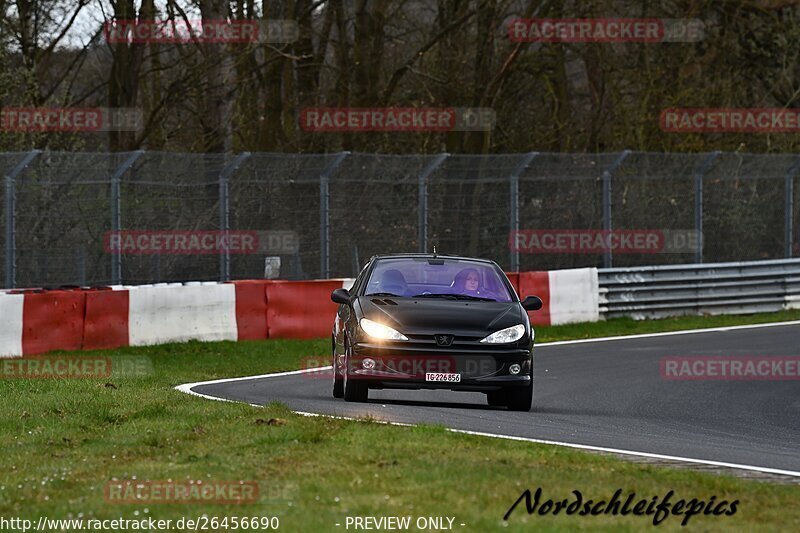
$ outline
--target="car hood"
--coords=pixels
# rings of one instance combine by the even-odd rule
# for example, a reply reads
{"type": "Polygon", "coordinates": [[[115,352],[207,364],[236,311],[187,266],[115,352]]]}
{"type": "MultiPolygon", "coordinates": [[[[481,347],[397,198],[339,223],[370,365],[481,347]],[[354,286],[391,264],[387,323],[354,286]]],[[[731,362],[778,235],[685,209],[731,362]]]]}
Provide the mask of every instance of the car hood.
{"type": "Polygon", "coordinates": [[[484,336],[501,329],[525,322],[522,308],[518,302],[501,302],[459,301],[442,299],[377,297],[373,296],[364,296],[357,298],[363,317],[386,324],[405,334],[425,334],[448,333],[469,336],[475,335],[484,336]]]}

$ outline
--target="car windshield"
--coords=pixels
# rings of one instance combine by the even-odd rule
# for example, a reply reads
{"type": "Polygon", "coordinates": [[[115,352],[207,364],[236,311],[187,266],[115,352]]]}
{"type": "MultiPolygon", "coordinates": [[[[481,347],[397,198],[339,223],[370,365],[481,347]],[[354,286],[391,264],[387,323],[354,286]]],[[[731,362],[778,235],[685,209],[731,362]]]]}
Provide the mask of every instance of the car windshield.
{"type": "Polygon", "coordinates": [[[465,300],[511,302],[513,298],[502,279],[503,275],[496,266],[489,263],[462,259],[426,258],[388,258],[378,260],[369,278],[364,295],[453,299],[458,300],[465,300]]]}

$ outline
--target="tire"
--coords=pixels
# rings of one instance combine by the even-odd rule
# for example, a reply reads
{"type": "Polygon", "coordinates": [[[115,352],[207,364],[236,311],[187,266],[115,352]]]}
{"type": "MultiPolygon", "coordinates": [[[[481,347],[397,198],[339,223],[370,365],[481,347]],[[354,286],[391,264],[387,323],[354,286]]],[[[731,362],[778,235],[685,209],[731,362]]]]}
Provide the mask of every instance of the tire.
{"type": "Polygon", "coordinates": [[[346,402],[366,402],[368,399],[368,388],[367,383],[363,381],[355,380],[349,378],[350,358],[350,351],[349,344],[346,340],[345,349],[345,368],[343,374],[343,396],[346,402]]]}
{"type": "Polygon", "coordinates": [[[531,379],[528,385],[523,387],[518,387],[508,388],[506,392],[507,406],[509,410],[514,411],[526,412],[531,411],[533,395],[533,377],[531,371],[531,379]]]}
{"type": "Polygon", "coordinates": [[[499,390],[486,393],[487,398],[487,402],[489,406],[507,406],[507,396],[505,390],[499,390]]]}
{"type": "Polygon", "coordinates": [[[332,353],[333,383],[332,394],[334,398],[344,398],[344,386],[343,379],[340,375],[338,369],[337,358],[335,346],[335,341],[333,341],[332,346],[332,353]]]}
{"type": "Polygon", "coordinates": [[[334,355],[334,362],[333,371],[334,375],[333,386],[332,394],[334,398],[344,398],[344,380],[338,374],[335,358],[334,355]]]}

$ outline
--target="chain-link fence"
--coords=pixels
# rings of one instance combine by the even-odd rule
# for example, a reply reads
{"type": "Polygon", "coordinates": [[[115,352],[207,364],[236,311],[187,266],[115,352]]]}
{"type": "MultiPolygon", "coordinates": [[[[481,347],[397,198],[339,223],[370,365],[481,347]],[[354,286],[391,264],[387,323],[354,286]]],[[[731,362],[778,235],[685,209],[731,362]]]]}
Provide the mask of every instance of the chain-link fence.
{"type": "Polygon", "coordinates": [[[371,254],[428,251],[493,258],[507,270],[533,270],[590,266],[626,266],[780,258],[800,255],[798,224],[800,154],[757,155],[732,153],[668,154],[629,152],[600,154],[416,155],[349,154],[299,155],[285,154],[71,153],[36,151],[0,154],[0,172],[6,178],[0,196],[0,232],[5,238],[0,265],[5,287],[127,284],[273,277],[299,279],[353,276],[371,254]],[[556,239],[583,234],[593,238],[626,231],[681,236],[683,245],[651,248],[607,245],[603,250],[556,239]],[[257,245],[237,247],[224,240],[213,246],[191,246],[211,236],[238,234],[254,238],[257,245]],[[141,235],[159,236],[157,240],[140,240],[141,235]]]}

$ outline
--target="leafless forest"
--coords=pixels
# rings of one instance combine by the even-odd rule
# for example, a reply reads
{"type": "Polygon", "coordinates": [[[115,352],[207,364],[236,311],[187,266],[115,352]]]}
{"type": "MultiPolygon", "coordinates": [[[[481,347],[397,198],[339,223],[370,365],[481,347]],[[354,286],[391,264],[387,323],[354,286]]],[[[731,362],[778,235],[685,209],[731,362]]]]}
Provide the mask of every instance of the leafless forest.
{"type": "Polygon", "coordinates": [[[800,2],[791,0],[587,1],[507,0],[199,0],[0,0],[0,107],[93,106],[140,108],[145,120],[140,131],[91,134],[0,132],[0,151],[31,149],[125,151],[135,149],[189,152],[231,152],[252,151],[298,153],[350,151],[402,153],[506,153],[536,150],[556,152],[604,152],[621,150],[786,152],[796,150],[797,134],[678,134],[661,131],[658,113],[668,107],[797,107],[800,90],[800,2]],[[487,132],[366,133],[307,133],[298,126],[298,113],[309,106],[360,107],[488,107],[496,110],[497,126],[487,132]],[[689,43],[522,43],[509,40],[507,26],[510,18],[534,17],[655,17],[700,19],[706,28],[703,40],[689,43]],[[299,23],[299,38],[292,43],[184,44],[109,43],[103,32],[104,21],[137,19],[289,19],[299,23]]]}

